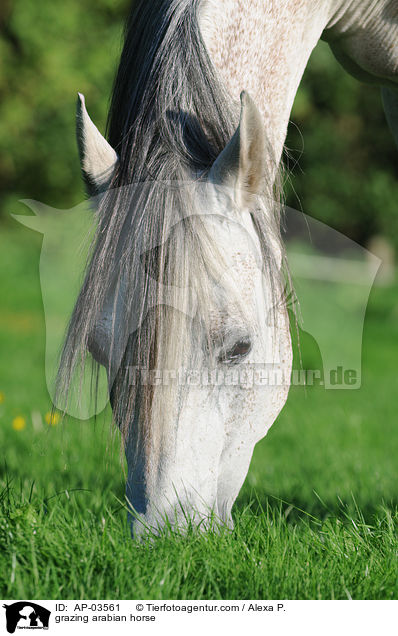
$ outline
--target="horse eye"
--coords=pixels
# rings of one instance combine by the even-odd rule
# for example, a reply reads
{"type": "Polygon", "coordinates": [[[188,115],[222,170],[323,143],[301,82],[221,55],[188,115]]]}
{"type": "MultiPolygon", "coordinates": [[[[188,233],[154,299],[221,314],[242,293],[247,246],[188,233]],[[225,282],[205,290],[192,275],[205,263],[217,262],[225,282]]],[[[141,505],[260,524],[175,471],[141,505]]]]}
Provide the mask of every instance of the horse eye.
{"type": "Polygon", "coordinates": [[[223,352],[220,356],[220,361],[224,363],[229,363],[238,361],[243,358],[247,356],[251,351],[252,347],[250,340],[243,340],[236,342],[233,348],[223,352]]]}

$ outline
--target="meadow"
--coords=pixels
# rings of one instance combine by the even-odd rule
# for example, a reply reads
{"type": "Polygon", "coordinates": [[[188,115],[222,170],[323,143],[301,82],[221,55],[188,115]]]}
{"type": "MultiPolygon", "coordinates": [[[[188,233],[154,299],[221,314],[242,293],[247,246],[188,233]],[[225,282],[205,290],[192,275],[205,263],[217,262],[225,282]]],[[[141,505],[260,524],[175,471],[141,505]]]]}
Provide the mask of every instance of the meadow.
{"type": "MultiPolygon", "coordinates": [[[[119,435],[112,429],[108,411],[95,422],[60,421],[50,415],[51,403],[46,387],[44,369],[45,326],[38,267],[42,236],[10,221],[3,224],[0,235],[0,351],[0,598],[185,599],[391,599],[398,598],[398,566],[397,455],[398,451],[396,362],[398,349],[398,288],[373,288],[364,327],[362,388],[354,391],[327,391],[320,386],[292,388],[287,405],[266,438],[256,448],[250,470],[234,509],[235,530],[201,534],[190,529],[186,535],[166,531],[159,537],[139,543],[131,542],[127,526],[119,435]]],[[[311,337],[302,336],[303,357],[312,360],[319,354],[311,337]]]]}

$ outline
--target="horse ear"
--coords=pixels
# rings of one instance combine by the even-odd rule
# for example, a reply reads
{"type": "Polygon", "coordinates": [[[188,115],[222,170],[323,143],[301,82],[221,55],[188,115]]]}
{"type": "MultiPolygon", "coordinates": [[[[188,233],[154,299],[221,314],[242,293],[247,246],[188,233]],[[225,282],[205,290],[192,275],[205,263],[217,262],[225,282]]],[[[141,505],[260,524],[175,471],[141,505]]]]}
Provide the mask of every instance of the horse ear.
{"type": "Polygon", "coordinates": [[[81,166],[88,193],[92,196],[106,189],[111,180],[118,163],[118,157],[115,151],[101,134],[90,118],[86,109],[84,96],[79,93],[77,103],[76,125],[77,129],[77,137],[81,166]]]}
{"type": "Polygon", "coordinates": [[[260,194],[263,189],[266,168],[265,131],[261,115],[254,102],[247,92],[242,92],[240,97],[241,101],[241,109],[239,125],[233,137],[224,150],[219,156],[213,166],[210,173],[210,180],[220,185],[228,186],[234,189],[236,202],[241,207],[250,207],[254,195],[260,194]]]}

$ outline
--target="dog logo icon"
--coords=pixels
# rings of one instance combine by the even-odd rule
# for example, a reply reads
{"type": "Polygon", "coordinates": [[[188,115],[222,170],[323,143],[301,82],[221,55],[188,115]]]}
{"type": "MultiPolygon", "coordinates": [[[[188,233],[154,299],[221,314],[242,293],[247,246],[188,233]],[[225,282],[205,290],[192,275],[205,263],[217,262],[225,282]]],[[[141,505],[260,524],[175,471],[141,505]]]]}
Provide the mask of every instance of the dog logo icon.
{"type": "Polygon", "coordinates": [[[16,629],[48,629],[50,616],[51,612],[47,609],[37,604],[30,601],[21,601],[8,605],[3,605],[6,611],[6,626],[8,633],[13,634],[16,629]]]}

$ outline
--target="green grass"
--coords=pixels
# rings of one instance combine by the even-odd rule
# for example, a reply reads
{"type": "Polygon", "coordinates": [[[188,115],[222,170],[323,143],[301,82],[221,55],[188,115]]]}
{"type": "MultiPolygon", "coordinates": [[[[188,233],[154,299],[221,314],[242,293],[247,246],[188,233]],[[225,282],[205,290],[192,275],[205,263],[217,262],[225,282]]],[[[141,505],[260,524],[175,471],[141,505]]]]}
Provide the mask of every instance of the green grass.
{"type": "MultiPolygon", "coordinates": [[[[0,237],[1,298],[0,325],[0,390],[5,396],[0,411],[0,598],[138,598],[171,599],[318,598],[390,599],[398,596],[397,486],[396,365],[398,345],[398,289],[373,289],[364,332],[363,388],[358,391],[325,391],[321,387],[292,389],[287,405],[265,440],[257,446],[248,476],[234,509],[235,530],[203,535],[190,530],[184,537],[168,533],[144,543],[133,543],[129,537],[124,506],[124,488],[118,435],[110,429],[109,416],[100,417],[96,424],[70,421],[61,426],[48,426],[44,419],[51,406],[44,379],[45,331],[38,272],[41,236],[23,228],[2,227],[0,237]],[[21,431],[12,430],[15,416],[24,416],[27,427],[21,431]]],[[[303,337],[303,358],[312,359],[318,355],[311,339],[303,337]]]]}

